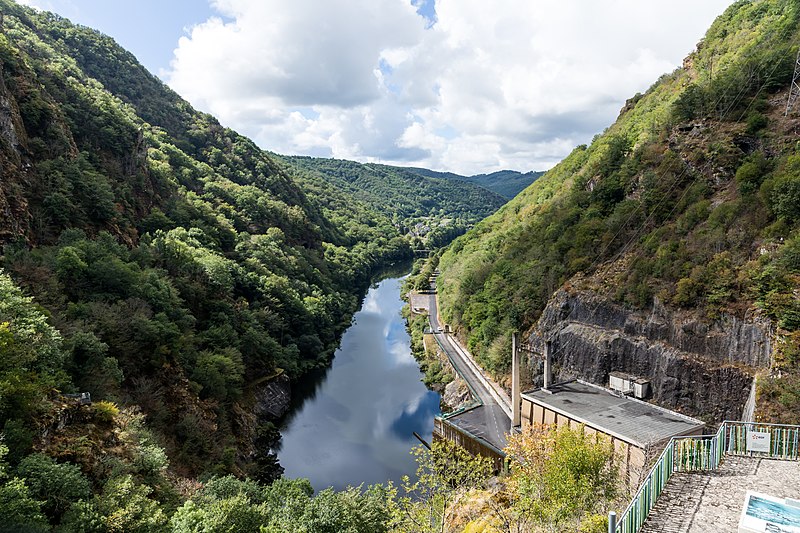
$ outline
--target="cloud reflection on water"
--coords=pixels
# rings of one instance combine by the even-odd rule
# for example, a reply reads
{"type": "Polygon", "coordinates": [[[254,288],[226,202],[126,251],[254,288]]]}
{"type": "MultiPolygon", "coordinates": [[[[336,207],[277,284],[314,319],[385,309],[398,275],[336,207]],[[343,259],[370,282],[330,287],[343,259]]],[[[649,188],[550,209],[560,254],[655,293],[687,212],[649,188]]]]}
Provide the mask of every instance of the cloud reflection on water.
{"type": "Polygon", "coordinates": [[[439,395],[426,389],[420,380],[421,373],[410,352],[410,343],[400,311],[400,279],[386,279],[370,289],[352,326],[346,331],[331,368],[313,399],[305,402],[283,430],[283,441],[279,455],[287,477],[307,477],[317,491],[329,486],[339,489],[352,485],[400,480],[403,475],[413,475],[417,467],[409,450],[418,443],[411,433],[415,431],[430,440],[433,415],[439,412],[439,395]]]}

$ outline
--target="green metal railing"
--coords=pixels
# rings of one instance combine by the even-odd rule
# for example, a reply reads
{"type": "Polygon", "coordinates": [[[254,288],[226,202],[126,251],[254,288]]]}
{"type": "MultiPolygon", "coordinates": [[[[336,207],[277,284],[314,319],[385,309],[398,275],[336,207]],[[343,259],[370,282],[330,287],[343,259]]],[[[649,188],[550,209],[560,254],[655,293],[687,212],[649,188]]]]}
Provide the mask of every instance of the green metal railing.
{"type": "Polygon", "coordinates": [[[618,522],[617,531],[621,533],[632,533],[638,531],[666,485],[674,470],[674,438],[667,445],[652,469],[618,522]]]}
{"type": "Polygon", "coordinates": [[[706,435],[694,437],[680,437],[674,438],[674,472],[714,471],[719,465],[724,449],[724,435],[721,426],[716,435],[706,435]]]}
{"type": "Polygon", "coordinates": [[[630,504],[618,520],[615,532],[620,533],[638,533],[667,483],[674,472],[687,472],[712,471],[717,469],[725,455],[747,456],[788,460],[798,460],[800,449],[800,426],[776,424],[751,423],[735,421],[724,421],[715,435],[687,436],[672,437],[633,498],[630,504]],[[754,431],[770,434],[770,452],[757,452],[747,450],[747,431],[754,431]]]}
{"type": "Polygon", "coordinates": [[[800,426],[791,425],[733,422],[726,422],[727,427],[726,434],[726,444],[725,453],[735,455],[758,456],[789,460],[798,460],[800,449],[800,426]],[[747,451],[746,447],[747,431],[765,432],[770,434],[770,450],[769,454],[747,451]]]}

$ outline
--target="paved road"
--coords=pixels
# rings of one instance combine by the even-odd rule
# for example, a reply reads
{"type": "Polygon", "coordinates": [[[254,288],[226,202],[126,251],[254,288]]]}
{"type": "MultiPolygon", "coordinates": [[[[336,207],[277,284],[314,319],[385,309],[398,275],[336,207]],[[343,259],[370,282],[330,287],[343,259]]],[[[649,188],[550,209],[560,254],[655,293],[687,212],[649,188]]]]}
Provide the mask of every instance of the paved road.
{"type": "Polygon", "coordinates": [[[510,408],[496,392],[492,390],[478,375],[480,371],[463,350],[448,334],[439,331],[440,325],[437,315],[436,298],[434,294],[415,296],[415,301],[427,303],[432,330],[440,344],[454,365],[457,371],[469,385],[482,402],[483,406],[449,419],[450,421],[487,441],[499,449],[505,448],[506,443],[506,434],[510,429],[510,408]]]}

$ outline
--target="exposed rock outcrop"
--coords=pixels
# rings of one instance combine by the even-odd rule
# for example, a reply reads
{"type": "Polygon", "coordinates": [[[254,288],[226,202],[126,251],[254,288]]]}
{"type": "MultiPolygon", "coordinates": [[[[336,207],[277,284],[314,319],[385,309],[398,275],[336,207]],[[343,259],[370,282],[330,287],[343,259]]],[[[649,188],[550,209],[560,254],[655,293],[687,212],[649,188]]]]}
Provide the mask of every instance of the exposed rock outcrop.
{"type": "Polygon", "coordinates": [[[631,311],[591,291],[571,291],[563,289],[556,292],[545,309],[530,342],[541,348],[544,339],[551,339],[554,366],[558,379],[577,377],[606,386],[610,371],[621,371],[650,379],[654,401],[660,405],[706,419],[739,418],[749,396],[753,375],[757,369],[769,368],[771,356],[770,322],[760,320],[743,320],[728,316],[708,324],[695,316],[667,309],[656,300],[650,312],[631,311]]]}
{"type": "Polygon", "coordinates": [[[261,385],[255,393],[254,413],[259,419],[274,420],[279,419],[287,413],[290,407],[291,393],[291,387],[289,378],[283,373],[275,378],[261,385]]]}
{"type": "Polygon", "coordinates": [[[28,216],[28,209],[27,200],[17,183],[24,167],[20,153],[20,146],[25,140],[24,130],[16,101],[6,88],[4,68],[0,64],[0,169],[2,169],[2,180],[0,180],[0,242],[18,236],[24,232],[28,216]]]}
{"type": "Polygon", "coordinates": [[[474,401],[470,391],[465,381],[456,375],[454,380],[446,385],[442,399],[443,403],[452,410],[454,411],[466,406],[474,401]]]}

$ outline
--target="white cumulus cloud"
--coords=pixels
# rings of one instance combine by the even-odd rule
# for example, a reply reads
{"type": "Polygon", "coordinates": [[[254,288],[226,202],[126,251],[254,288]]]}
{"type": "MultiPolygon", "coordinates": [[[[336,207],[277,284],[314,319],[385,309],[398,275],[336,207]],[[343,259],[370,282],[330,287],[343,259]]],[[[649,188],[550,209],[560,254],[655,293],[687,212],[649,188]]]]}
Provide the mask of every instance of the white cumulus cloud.
{"type": "Polygon", "coordinates": [[[546,169],[612,122],[627,97],[644,90],[662,74],[676,68],[731,0],[644,2],[640,0],[601,0],[594,2],[571,0],[435,0],[435,22],[422,17],[411,0],[292,0],[215,0],[212,5],[220,15],[196,26],[178,44],[169,72],[164,73],[169,84],[196,106],[219,117],[222,122],[254,138],[262,147],[282,153],[302,154],[415,165],[470,174],[508,168],[524,171],[546,169]]]}

